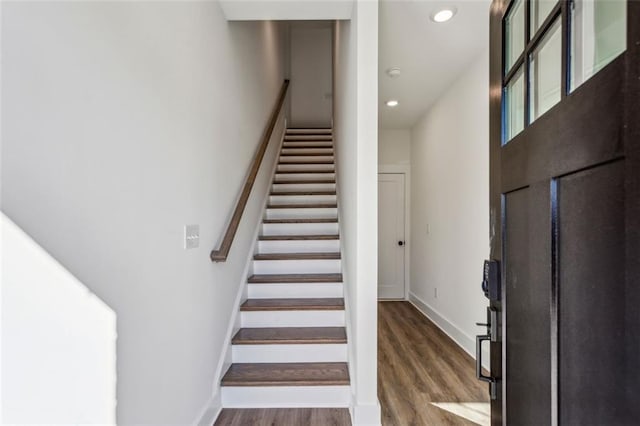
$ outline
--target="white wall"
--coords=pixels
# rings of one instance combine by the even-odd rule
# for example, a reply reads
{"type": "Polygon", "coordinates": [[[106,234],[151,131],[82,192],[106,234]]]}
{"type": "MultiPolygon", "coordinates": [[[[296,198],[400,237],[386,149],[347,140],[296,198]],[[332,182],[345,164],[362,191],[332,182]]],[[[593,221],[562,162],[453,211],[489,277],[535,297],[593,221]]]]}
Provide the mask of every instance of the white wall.
{"type": "Polygon", "coordinates": [[[0,267],[2,323],[1,378],[0,424],[28,423],[33,424],[115,424],[116,404],[116,314],[50,256],[4,215],[0,213],[1,225],[0,267]]]}
{"type": "Polygon", "coordinates": [[[237,308],[235,304],[268,184],[266,174],[261,172],[226,264],[211,264],[208,253],[218,243],[283,80],[282,45],[278,24],[267,22],[226,22],[217,2],[158,2],[19,2],[2,4],[2,210],[117,314],[117,420],[119,424],[190,424],[211,404],[231,315],[237,308]],[[200,224],[200,248],[187,251],[183,250],[183,225],[200,224]]]}
{"type": "Polygon", "coordinates": [[[483,330],[473,325],[477,321],[485,322],[487,302],[480,288],[483,260],[489,256],[489,145],[488,129],[489,117],[488,51],[485,51],[430,109],[413,128],[411,134],[411,176],[412,180],[411,235],[411,300],[428,313],[435,322],[471,353],[475,349],[474,336],[483,330]]]}
{"type": "Polygon", "coordinates": [[[332,38],[331,27],[326,24],[294,24],[290,31],[291,43],[290,55],[291,67],[291,126],[296,127],[305,127],[314,128],[331,127],[332,111],[331,95],[332,91],[332,38]]]}
{"type": "Polygon", "coordinates": [[[411,158],[411,133],[410,129],[379,129],[378,136],[378,163],[381,165],[409,165],[411,158]]]}
{"type": "Polygon", "coordinates": [[[354,2],[352,21],[338,21],[334,29],[334,121],[337,169],[339,213],[343,248],[343,271],[345,278],[345,295],[348,306],[348,329],[350,370],[354,397],[352,408],[353,423],[357,425],[369,425],[380,424],[380,408],[377,397],[377,153],[377,51],[378,1],[354,2]]]}

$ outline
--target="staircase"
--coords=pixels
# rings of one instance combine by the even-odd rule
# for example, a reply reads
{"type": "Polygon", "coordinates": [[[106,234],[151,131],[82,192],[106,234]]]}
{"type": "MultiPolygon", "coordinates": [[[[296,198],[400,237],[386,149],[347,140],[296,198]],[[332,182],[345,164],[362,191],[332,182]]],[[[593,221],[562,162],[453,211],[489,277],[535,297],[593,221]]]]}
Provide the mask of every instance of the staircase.
{"type": "Polygon", "coordinates": [[[286,133],[253,262],[253,274],[248,279],[248,298],[240,307],[241,328],[232,339],[232,364],[222,379],[222,402],[224,407],[345,407],[349,405],[350,394],[344,307],[337,211],[337,202],[332,133],[331,129],[288,129],[286,133]]]}

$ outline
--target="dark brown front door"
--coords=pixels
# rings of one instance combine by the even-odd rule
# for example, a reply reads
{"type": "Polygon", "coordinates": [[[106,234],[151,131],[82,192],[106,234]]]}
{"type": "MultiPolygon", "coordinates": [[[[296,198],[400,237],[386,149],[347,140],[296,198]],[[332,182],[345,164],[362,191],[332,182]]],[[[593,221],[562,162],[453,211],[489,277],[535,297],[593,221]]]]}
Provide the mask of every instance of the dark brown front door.
{"type": "Polygon", "coordinates": [[[490,305],[500,313],[499,341],[491,345],[491,370],[497,382],[497,396],[492,402],[492,425],[640,425],[640,5],[638,0],[582,0],[549,2],[532,0],[494,0],[491,9],[491,256],[502,263],[502,298],[490,305]]]}

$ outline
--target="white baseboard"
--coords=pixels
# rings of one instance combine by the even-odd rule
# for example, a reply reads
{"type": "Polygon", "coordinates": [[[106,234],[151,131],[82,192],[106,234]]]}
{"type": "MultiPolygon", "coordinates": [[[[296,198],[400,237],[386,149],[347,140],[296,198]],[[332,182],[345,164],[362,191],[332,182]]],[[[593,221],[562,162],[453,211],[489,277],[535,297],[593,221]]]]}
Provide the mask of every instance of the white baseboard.
{"type": "Polygon", "coordinates": [[[350,408],[351,419],[354,426],[381,426],[381,407],[378,401],[376,404],[366,405],[362,405],[352,404],[350,408]]]}
{"type": "Polygon", "coordinates": [[[213,425],[220,413],[222,409],[222,405],[220,393],[215,394],[203,407],[200,414],[194,424],[196,426],[209,426],[213,425]]]}
{"type": "MultiPolygon", "coordinates": [[[[464,350],[475,360],[476,356],[475,339],[467,334],[432,307],[425,302],[413,293],[409,292],[409,301],[422,313],[464,350]]],[[[489,358],[488,343],[485,347],[483,350],[483,367],[489,369],[489,358]]]]}

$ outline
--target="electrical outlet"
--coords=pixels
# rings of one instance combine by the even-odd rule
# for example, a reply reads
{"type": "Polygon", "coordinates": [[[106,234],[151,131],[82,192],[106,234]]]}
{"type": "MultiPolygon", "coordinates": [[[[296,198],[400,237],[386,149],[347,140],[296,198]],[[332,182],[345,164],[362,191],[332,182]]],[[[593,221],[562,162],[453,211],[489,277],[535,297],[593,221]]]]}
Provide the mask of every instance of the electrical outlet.
{"type": "Polygon", "coordinates": [[[199,225],[185,225],[184,230],[184,248],[188,249],[199,248],[199,225]]]}
{"type": "Polygon", "coordinates": [[[426,234],[429,235],[431,231],[430,226],[430,224],[427,224],[426,227],[426,234]]]}
{"type": "Polygon", "coordinates": [[[436,288],[434,288],[434,298],[437,299],[438,297],[438,289],[436,288]]]}

